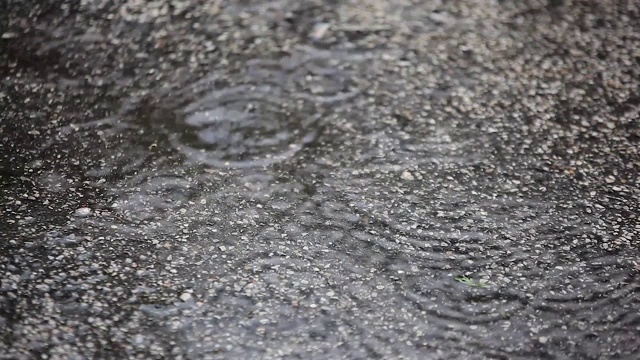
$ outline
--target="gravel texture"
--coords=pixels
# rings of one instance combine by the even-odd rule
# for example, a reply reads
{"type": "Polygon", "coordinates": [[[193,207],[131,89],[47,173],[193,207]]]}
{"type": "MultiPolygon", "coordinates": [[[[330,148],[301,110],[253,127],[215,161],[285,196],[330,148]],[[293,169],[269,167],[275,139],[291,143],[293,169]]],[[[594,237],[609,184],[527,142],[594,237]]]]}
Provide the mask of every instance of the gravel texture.
{"type": "Polygon", "coordinates": [[[635,359],[640,351],[639,219],[640,121],[640,3],[633,1],[424,1],[272,1],[136,0],[28,1],[4,0],[0,8],[0,359],[565,359],[635,359]]]}

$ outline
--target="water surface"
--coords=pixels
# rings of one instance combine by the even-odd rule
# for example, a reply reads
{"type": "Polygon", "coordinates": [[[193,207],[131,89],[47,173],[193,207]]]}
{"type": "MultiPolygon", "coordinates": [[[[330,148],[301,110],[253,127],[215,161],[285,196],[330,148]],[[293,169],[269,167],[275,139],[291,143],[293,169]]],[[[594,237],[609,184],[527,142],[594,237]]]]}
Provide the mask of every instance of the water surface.
{"type": "MultiPolygon", "coordinates": [[[[625,39],[622,29],[603,33],[554,16],[548,8],[525,8],[499,2],[469,12],[436,2],[392,5],[366,0],[367,12],[352,4],[319,4],[301,9],[285,1],[259,5],[242,1],[202,12],[198,31],[217,36],[220,60],[188,76],[167,76],[136,91],[123,90],[96,103],[63,107],[61,124],[34,125],[47,136],[34,144],[20,145],[18,155],[29,160],[19,175],[3,175],[4,218],[12,221],[3,235],[17,239],[0,249],[7,272],[3,293],[1,321],[10,330],[1,340],[16,354],[59,354],[69,350],[79,356],[174,356],[178,358],[612,358],[630,358],[639,348],[638,250],[632,245],[637,233],[637,139],[632,135],[637,116],[633,93],[617,87],[617,100],[602,100],[611,83],[592,83],[608,59],[596,59],[581,51],[576,39],[558,32],[536,35],[543,25],[578,32],[587,39],[625,39]],[[48,318],[68,330],[68,335],[45,336],[48,318]],[[326,34],[317,34],[326,17],[334,20],[326,34]],[[283,48],[260,47],[272,38],[283,48]],[[43,297],[42,303],[29,300],[37,294],[43,297]]],[[[140,18],[141,10],[128,4],[126,22],[147,24],[154,15],[153,31],[165,28],[163,9],[140,18]]],[[[595,17],[592,7],[562,10],[595,17]]],[[[629,71],[634,67],[620,59],[618,66],[629,71]]],[[[623,70],[610,76],[629,80],[623,70]]],[[[3,131],[3,143],[12,142],[3,131]]]]}

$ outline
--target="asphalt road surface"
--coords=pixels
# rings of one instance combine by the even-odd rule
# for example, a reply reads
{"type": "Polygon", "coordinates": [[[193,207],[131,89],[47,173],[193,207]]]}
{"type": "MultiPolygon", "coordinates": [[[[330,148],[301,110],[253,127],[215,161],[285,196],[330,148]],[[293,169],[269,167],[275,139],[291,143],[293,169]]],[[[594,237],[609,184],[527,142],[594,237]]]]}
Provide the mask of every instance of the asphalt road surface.
{"type": "Polygon", "coordinates": [[[407,1],[99,0],[66,1],[4,0],[0,5],[0,359],[637,359],[640,353],[640,3],[636,1],[407,1]]]}

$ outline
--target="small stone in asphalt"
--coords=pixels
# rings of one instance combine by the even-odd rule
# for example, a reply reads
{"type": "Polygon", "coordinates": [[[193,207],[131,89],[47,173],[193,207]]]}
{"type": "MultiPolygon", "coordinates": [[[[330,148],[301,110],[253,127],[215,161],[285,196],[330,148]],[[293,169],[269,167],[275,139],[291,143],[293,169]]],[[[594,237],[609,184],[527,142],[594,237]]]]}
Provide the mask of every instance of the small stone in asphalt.
{"type": "Polygon", "coordinates": [[[401,175],[401,178],[404,180],[411,181],[415,180],[414,176],[408,171],[404,171],[401,175]]]}
{"type": "Polygon", "coordinates": [[[192,295],[190,293],[186,292],[180,295],[180,299],[185,302],[186,302],[192,299],[192,295]]]}
{"type": "Polygon", "coordinates": [[[92,214],[92,210],[91,209],[86,207],[81,207],[83,208],[79,208],[74,212],[74,216],[79,217],[87,217],[91,215],[92,214]]]}

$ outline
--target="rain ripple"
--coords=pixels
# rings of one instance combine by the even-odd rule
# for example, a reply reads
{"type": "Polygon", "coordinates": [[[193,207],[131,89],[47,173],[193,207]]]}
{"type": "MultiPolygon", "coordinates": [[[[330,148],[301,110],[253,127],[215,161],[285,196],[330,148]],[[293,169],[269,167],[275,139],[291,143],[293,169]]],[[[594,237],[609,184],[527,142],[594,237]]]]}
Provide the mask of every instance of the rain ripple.
{"type": "Polygon", "coordinates": [[[361,65],[368,56],[361,54],[333,53],[312,48],[304,47],[292,51],[290,55],[279,58],[250,60],[233,80],[213,74],[171,94],[166,94],[160,105],[166,107],[140,118],[146,125],[166,135],[171,146],[195,164],[216,168],[249,168],[269,166],[290,159],[309,144],[315,141],[325,125],[323,120],[326,114],[362,92],[363,85],[353,82],[350,68],[361,65]]]}

